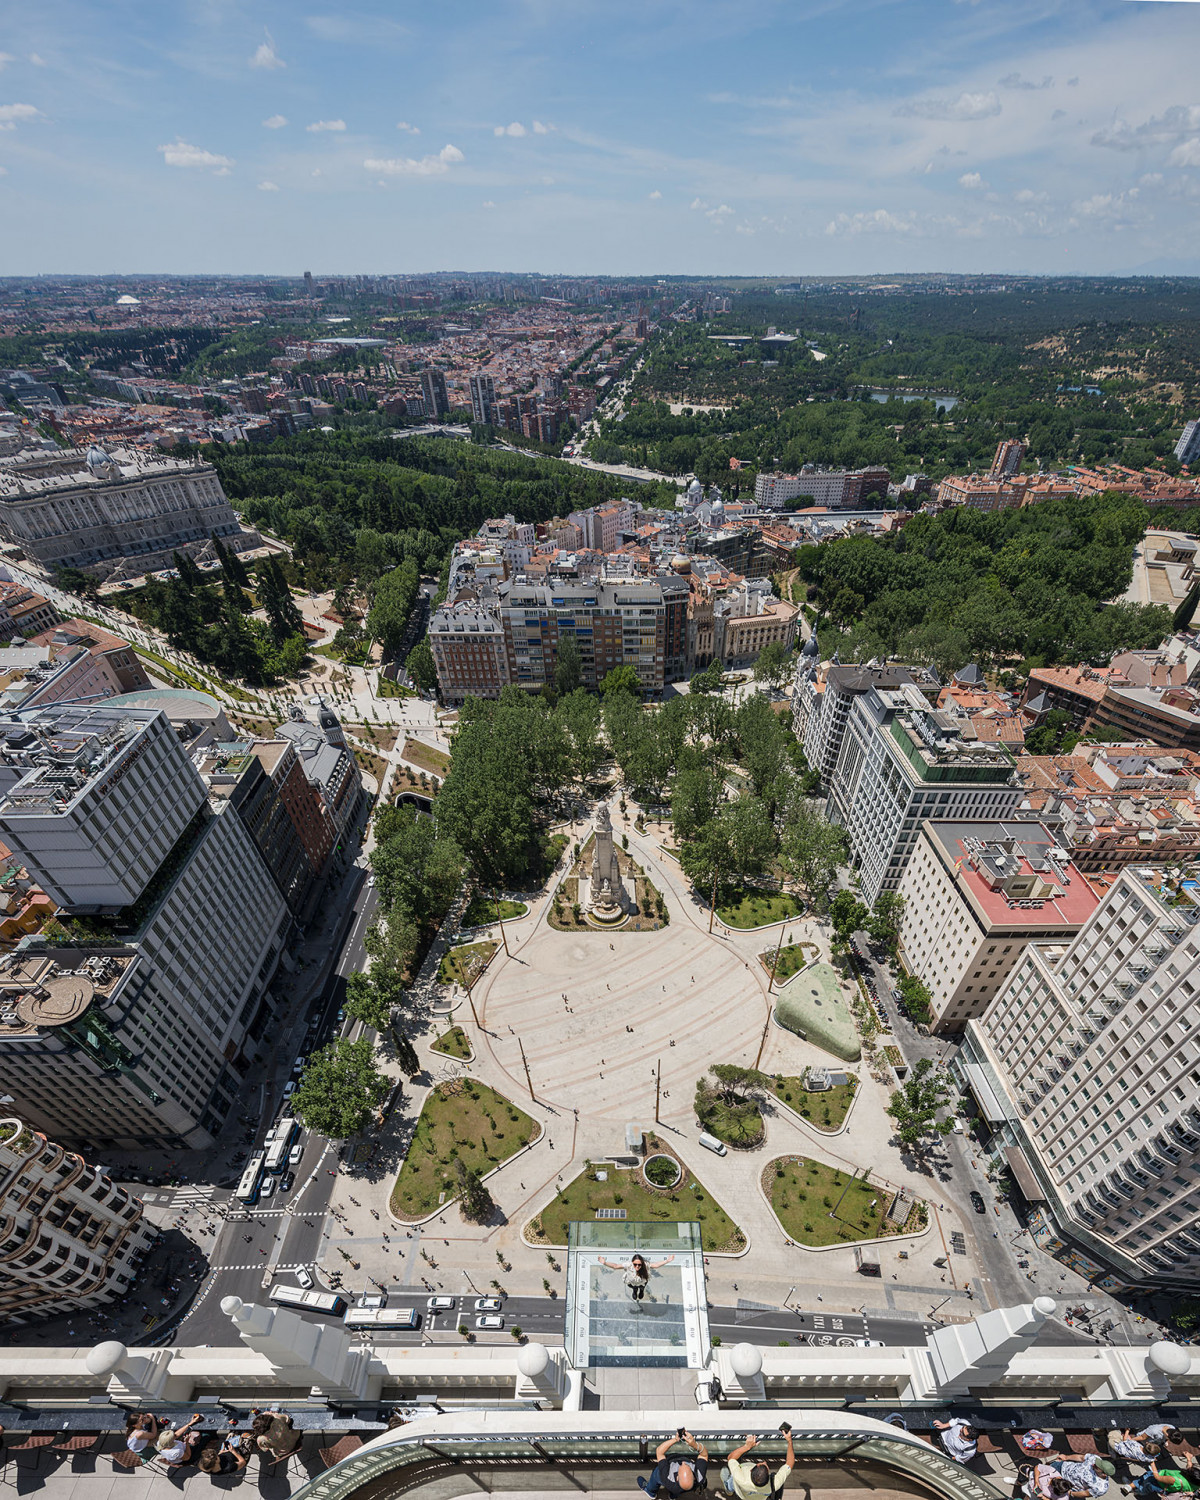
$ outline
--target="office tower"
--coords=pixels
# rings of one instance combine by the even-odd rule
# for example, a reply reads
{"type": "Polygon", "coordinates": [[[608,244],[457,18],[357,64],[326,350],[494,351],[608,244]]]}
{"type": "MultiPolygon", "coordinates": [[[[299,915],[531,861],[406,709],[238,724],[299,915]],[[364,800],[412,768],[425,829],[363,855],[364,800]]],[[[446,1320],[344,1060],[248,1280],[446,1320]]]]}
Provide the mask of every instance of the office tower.
{"type": "MultiPolygon", "coordinates": [[[[934,710],[912,681],[892,687],[870,685],[852,693],[833,772],[822,776],[829,792],[828,816],[846,829],[854,862],[859,869],[862,899],[871,905],[882,890],[897,890],[924,819],[935,818],[967,822],[999,820],[1012,815],[1021,796],[1012,755],[996,745],[969,738],[969,719],[934,710]]],[[[873,669],[830,669],[829,678],[846,670],[868,672],[873,669]]]]}
{"type": "Polygon", "coordinates": [[[968,1019],[982,1015],[1031,941],[1065,941],[1077,933],[1099,903],[1094,891],[1045,827],[1035,822],[962,823],[925,821],[899,887],[905,902],[899,937],[899,954],[906,970],[921,980],[930,992],[931,1028],[938,1032],[959,1031],[968,1019]]]}
{"type": "Polygon", "coordinates": [[[1200,459],[1200,419],[1193,419],[1186,423],[1181,436],[1174,450],[1174,456],[1182,463],[1190,465],[1200,459]]]}
{"type": "Polygon", "coordinates": [[[956,1066],[993,1134],[993,1150],[1009,1162],[1026,1201],[1034,1206],[1034,1239],[1073,1247],[1075,1268],[1104,1285],[1134,1285],[1151,1281],[1194,1286],[1200,1275],[1200,919],[1193,882],[1166,878],[1161,870],[1135,866],[1121,872],[1092,917],[1069,943],[1032,943],[982,1019],[969,1022],[956,1066]]]}
{"type": "Polygon", "coordinates": [[[470,376],[469,385],[472,413],[472,420],[477,424],[493,425],[496,421],[496,401],[494,381],[492,376],[482,373],[477,373],[470,376]]]}
{"type": "Polygon", "coordinates": [[[449,414],[450,407],[447,386],[444,372],[435,366],[426,366],[420,373],[420,381],[426,416],[434,421],[449,414]]]}
{"type": "Polygon", "coordinates": [[[989,475],[993,480],[1006,480],[1018,474],[1027,451],[1027,445],[1019,440],[1011,439],[1000,442],[997,447],[989,475]]]}
{"type": "Polygon", "coordinates": [[[312,272],[306,270],[303,274],[304,287],[306,296],[311,297],[313,293],[314,286],[312,272]]]}
{"type": "Polygon", "coordinates": [[[70,1145],[120,1149],[206,1147],[237,1098],[257,1040],[272,1012],[266,994],[292,921],[250,832],[226,797],[211,798],[164,713],[152,709],[59,707],[5,725],[0,740],[0,835],[62,909],[53,923],[0,963],[0,983],[13,1019],[0,1030],[0,1073],[21,1117],[70,1145]]]}
{"type": "Polygon", "coordinates": [[[106,577],[172,566],[172,551],[219,536],[228,550],[239,551],[262,543],[256,532],[242,530],[211,464],[163,457],[139,448],[115,448],[110,452],[93,445],[84,457],[74,450],[0,463],[0,536],[48,570],[64,567],[86,568],[106,577]]]}
{"type": "Polygon", "coordinates": [[[154,1229],[144,1220],[142,1204],[77,1155],[66,1151],[17,1117],[0,1118],[0,1325],[9,1326],[107,1303],[126,1294],[136,1274],[136,1264],[154,1238],[154,1229]]]}

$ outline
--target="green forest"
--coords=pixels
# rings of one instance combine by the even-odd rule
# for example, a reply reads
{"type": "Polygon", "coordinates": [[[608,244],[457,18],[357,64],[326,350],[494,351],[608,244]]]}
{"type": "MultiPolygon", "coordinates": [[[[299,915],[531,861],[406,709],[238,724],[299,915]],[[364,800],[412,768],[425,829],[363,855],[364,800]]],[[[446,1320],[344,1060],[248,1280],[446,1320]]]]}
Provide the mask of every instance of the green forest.
{"type": "Polygon", "coordinates": [[[805,463],[852,467],[883,463],[896,479],[912,471],[937,477],[987,467],[999,440],[1017,436],[1029,440],[1028,468],[1113,462],[1178,470],[1171,451],[1186,417],[1200,400],[1200,286],[1190,282],[1142,284],[1123,282],[1080,285],[1030,283],[1006,293],[877,295],[737,296],[728,315],[671,326],[652,346],[623,413],[603,423],[589,450],[599,461],[625,461],[743,489],[760,468],[793,471],[805,463]],[[772,324],[797,338],[765,360],[757,343],[732,348],[720,336],[762,336],[772,324]],[[901,396],[953,396],[954,406],[901,396]],[[731,474],[731,458],[749,467],[731,474]]]}
{"type": "Polygon", "coordinates": [[[988,513],[956,507],[936,516],[917,514],[892,536],[831,541],[798,549],[795,557],[800,582],[795,595],[817,611],[824,656],[838,648],[843,661],[889,656],[932,664],[942,676],[973,660],[982,665],[1033,667],[1065,662],[1105,663],[1116,650],[1156,645],[1172,627],[1169,607],[1104,603],[1119,596],[1131,582],[1133,548],[1146,529],[1149,512],[1142,503],[1116,493],[988,513]]]}

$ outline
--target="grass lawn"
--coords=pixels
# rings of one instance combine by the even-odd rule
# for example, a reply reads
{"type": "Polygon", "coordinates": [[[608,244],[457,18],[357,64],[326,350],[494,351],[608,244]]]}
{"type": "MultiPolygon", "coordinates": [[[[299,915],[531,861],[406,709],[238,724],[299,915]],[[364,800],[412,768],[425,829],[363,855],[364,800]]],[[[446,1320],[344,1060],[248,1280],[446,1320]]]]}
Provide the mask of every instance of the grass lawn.
{"type": "Polygon", "coordinates": [[[490,925],[500,920],[510,920],[523,916],[528,910],[526,903],[502,899],[496,900],[486,897],[477,892],[473,897],[461,920],[461,926],[468,929],[490,925]]]}
{"type": "Polygon", "coordinates": [[[391,1196],[391,1209],[398,1217],[419,1219],[438,1207],[443,1194],[447,1202],[457,1196],[456,1159],[486,1172],[513,1155],[541,1132],[538,1124],[504,1097],[485,1085],[466,1078],[440,1084],[427,1098],[391,1196]]]}
{"type": "Polygon", "coordinates": [[[800,915],[802,905],[792,893],[744,888],[717,908],[717,915],[728,926],[741,929],[751,929],[800,915]]]}
{"type": "MultiPolygon", "coordinates": [[[[651,1189],[643,1181],[640,1168],[620,1169],[608,1166],[606,1182],[595,1180],[596,1167],[585,1171],[561,1188],[553,1201],[527,1226],[527,1238],[536,1243],[566,1245],[571,1220],[595,1220],[597,1209],[624,1207],[629,1221],[700,1222],[704,1250],[732,1252],[745,1248],[744,1234],[697,1179],[685,1168],[679,1186],[669,1191],[651,1189]]],[[[661,1146],[650,1136],[650,1151],[661,1150],[661,1146]]]]}
{"type": "Polygon", "coordinates": [[[768,1090],[807,1120],[818,1130],[835,1131],[842,1125],[856,1091],[856,1084],[837,1085],[825,1091],[809,1092],[798,1077],[765,1074],[768,1090]]]}
{"type": "Polygon", "coordinates": [[[807,964],[811,958],[817,957],[819,950],[815,944],[802,942],[783,946],[779,951],[777,967],[775,949],[770,949],[760,954],[760,962],[769,975],[775,969],[775,978],[777,982],[784,983],[807,964]]]}
{"type": "Polygon", "coordinates": [[[451,761],[449,755],[421,741],[409,737],[405,739],[402,754],[403,758],[430,773],[443,778],[449,773],[451,761]]]}
{"type": "Polygon", "coordinates": [[[381,698],[392,698],[403,699],[418,696],[415,689],[404,687],[391,680],[381,676],[378,682],[377,695],[381,698]]]}
{"type": "Polygon", "coordinates": [[[470,989],[483,972],[499,944],[489,940],[450,949],[443,957],[439,965],[438,978],[441,983],[456,983],[470,989]]]}
{"type": "Polygon", "coordinates": [[[884,1214],[892,1195],[860,1178],[852,1179],[846,1172],[803,1157],[788,1156],[771,1161],[763,1171],[762,1185],[786,1234],[798,1243],[816,1247],[876,1238],[901,1231],[885,1222],[884,1214]],[[829,1216],[836,1206],[837,1217],[829,1216]]]}
{"type": "Polygon", "coordinates": [[[432,1050],[442,1053],[455,1058],[465,1060],[473,1054],[470,1043],[464,1031],[458,1026],[453,1026],[432,1044],[432,1050]]]}

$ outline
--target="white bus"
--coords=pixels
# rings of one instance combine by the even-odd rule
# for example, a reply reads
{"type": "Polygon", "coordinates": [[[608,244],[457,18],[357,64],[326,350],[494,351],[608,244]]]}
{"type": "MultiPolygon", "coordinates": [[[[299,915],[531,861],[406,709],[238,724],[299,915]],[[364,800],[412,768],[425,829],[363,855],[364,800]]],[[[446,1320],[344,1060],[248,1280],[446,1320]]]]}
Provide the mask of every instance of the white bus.
{"type": "Polygon", "coordinates": [[[270,1298],[274,1302],[306,1310],[340,1314],[345,1311],[347,1304],[345,1298],[335,1293],[324,1293],[313,1290],[306,1291],[296,1287],[281,1285],[271,1287],[270,1298]]]}
{"type": "Polygon", "coordinates": [[[275,1173],[285,1166],[290,1149],[298,1133],[299,1127],[294,1119],[289,1119],[280,1123],[275,1130],[273,1138],[267,1149],[265,1160],[265,1172],[275,1173]]]}
{"type": "Polygon", "coordinates": [[[347,1312],[344,1319],[345,1326],[349,1328],[366,1326],[405,1329],[417,1329],[420,1325],[420,1313],[414,1308],[387,1309],[355,1308],[347,1312]]]}
{"type": "Polygon", "coordinates": [[[264,1162],[264,1154],[260,1152],[254,1155],[248,1163],[235,1193],[235,1197],[244,1202],[252,1204],[257,1201],[264,1162]]]}

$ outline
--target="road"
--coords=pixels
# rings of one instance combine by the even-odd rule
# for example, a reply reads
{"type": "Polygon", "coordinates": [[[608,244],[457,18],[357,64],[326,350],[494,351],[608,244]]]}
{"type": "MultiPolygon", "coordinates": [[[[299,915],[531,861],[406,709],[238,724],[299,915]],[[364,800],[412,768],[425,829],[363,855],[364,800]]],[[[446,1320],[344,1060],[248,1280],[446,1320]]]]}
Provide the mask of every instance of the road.
{"type": "MultiPolygon", "coordinates": [[[[320,1258],[323,1230],[339,1164],[337,1149],[319,1136],[304,1137],[302,1158],[295,1168],[295,1186],[286,1197],[276,1192],[250,1209],[239,1202],[228,1188],[213,1195],[212,1207],[227,1216],[211,1252],[209,1276],[174,1338],[181,1343],[222,1345],[237,1341],[230,1322],[219,1310],[220,1299],[233,1294],[247,1301],[263,1299],[266,1268],[274,1267],[280,1280],[294,1283],[294,1268],[313,1265],[320,1258]]],[[[362,1029],[352,1018],[336,1019],[344,1000],[347,974],[363,967],[365,956],[364,936],[377,908],[375,887],[365,881],[357,887],[343,939],[317,1001],[311,1006],[302,1050],[310,1051],[338,1033],[353,1039],[362,1029]]],[[[259,1121],[254,1141],[245,1148],[250,1154],[262,1148],[262,1139],[276,1112],[269,1109],[259,1121]]],[[[287,1073],[285,1052],[276,1068],[277,1073],[287,1073]]],[[[276,1079],[275,1095],[282,1089],[282,1080],[276,1079]]]]}

